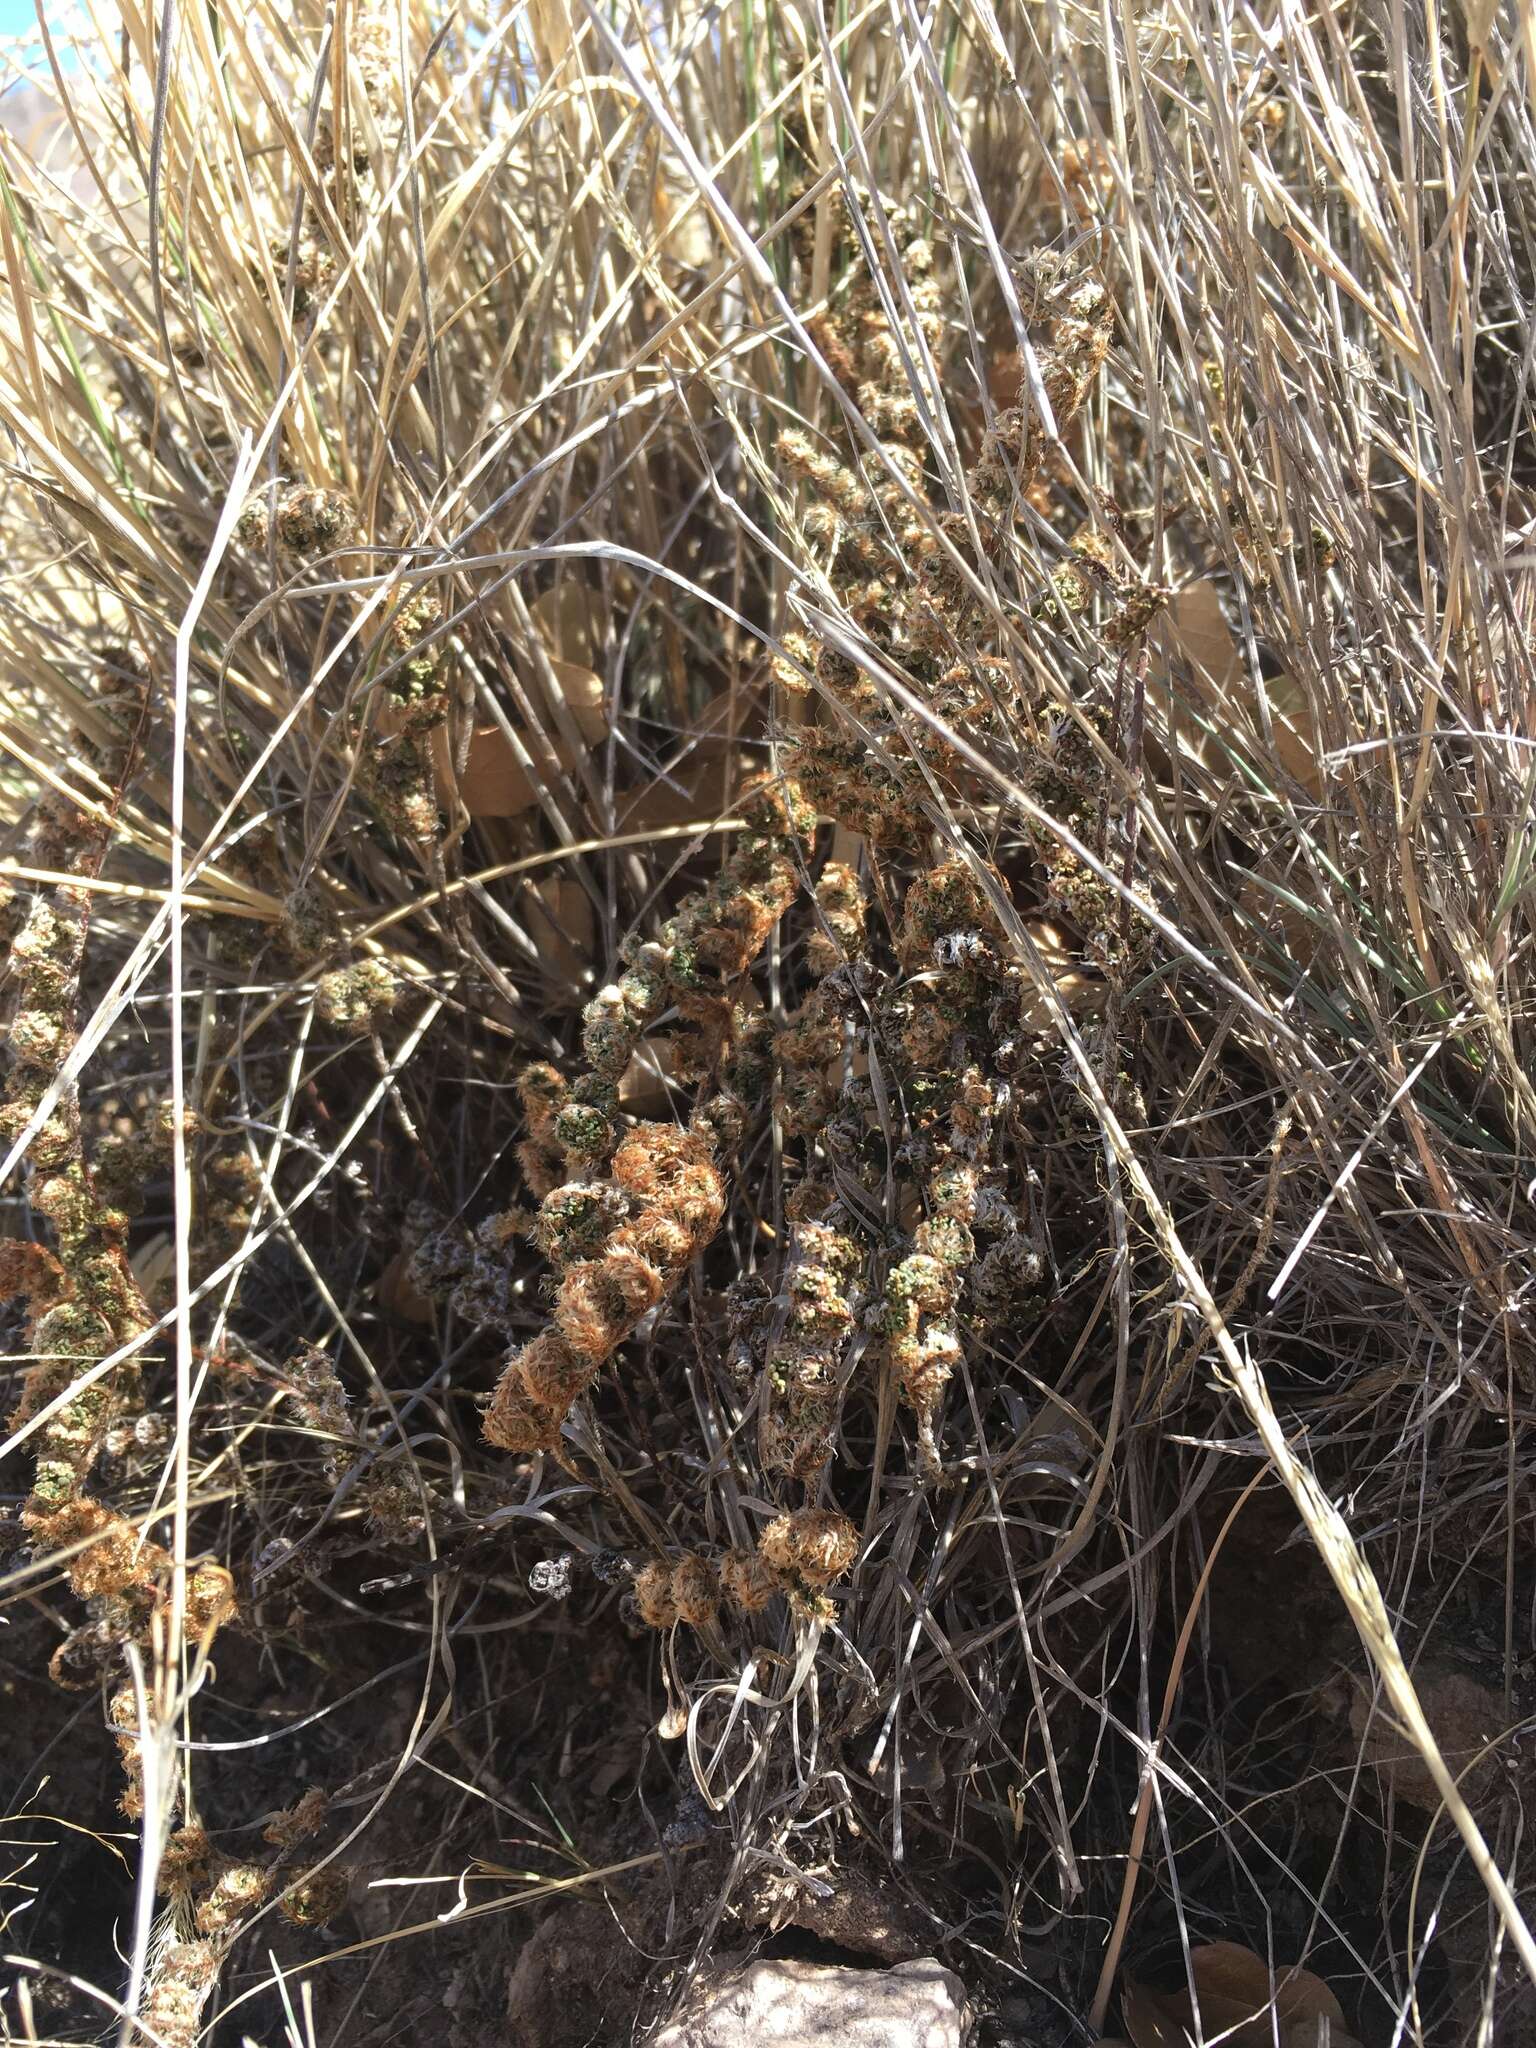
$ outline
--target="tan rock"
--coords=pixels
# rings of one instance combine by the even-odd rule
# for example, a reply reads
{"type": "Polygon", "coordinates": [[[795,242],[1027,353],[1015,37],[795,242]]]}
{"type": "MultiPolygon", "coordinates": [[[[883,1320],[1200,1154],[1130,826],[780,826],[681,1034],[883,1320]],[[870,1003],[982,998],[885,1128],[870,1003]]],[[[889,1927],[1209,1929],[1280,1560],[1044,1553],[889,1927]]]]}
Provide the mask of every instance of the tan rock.
{"type": "Polygon", "coordinates": [[[972,2031],[972,2014],[960,1979],[930,1957],[882,1970],[791,1961],[762,1961],[705,1987],[688,2011],[654,2038],[654,2048],[789,2048],[965,2048],[972,2031]]]}

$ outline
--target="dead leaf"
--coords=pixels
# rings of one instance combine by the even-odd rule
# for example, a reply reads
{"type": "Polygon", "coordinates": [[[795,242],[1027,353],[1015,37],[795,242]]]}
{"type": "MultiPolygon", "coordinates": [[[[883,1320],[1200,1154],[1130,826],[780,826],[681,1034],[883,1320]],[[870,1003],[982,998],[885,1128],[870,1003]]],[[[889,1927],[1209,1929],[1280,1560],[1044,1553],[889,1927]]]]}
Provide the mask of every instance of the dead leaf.
{"type": "MultiPolygon", "coordinates": [[[[1045,920],[1025,920],[1026,930],[1054,984],[1055,990],[1071,1016],[1097,1014],[1107,999],[1107,983],[1081,970],[1080,953],[1060,928],[1045,920]]],[[[1020,1017],[1026,1031],[1042,1032],[1050,1028],[1054,1019],[1045,993],[1033,988],[1024,996],[1020,1017]]]]}
{"type": "Polygon", "coordinates": [[[667,1082],[675,1067],[675,1049],[671,1037],[663,1034],[646,1038],[637,1048],[620,1080],[618,1089],[620,1108],[639,1118],[663,1118],[671,1114],[672,1098],[667,1082]]]}
{"type": "MultiPolygon", "coordinates": [[[[422,742],[431,763],[435,793],[440,804],[451,810],[457,796],[472,818],[502,818],[520,815],[536,802],[540,785],[499,725],[493,723],[478,725],[470,738],[463,771],[455,778],[447,725],[434,726],[422,742]]],[[[400,733],[408,713],[387,697],[378,712],[377,732],[386,739],[400,733]]],[[[541,748],[553,753],[561,768],[568,769],[575,760],[575,751],[557,739],[548,739],[541,748]]],[[[524,748],[535,761],[539,758],[532,747],[524,748]]]]}
{"type": "MultiPolygon", "coordinates": [[[[1241,1944],[1223,1941],[1195,1947],[1190,1953],[1190,1968],[1199,2005],[1199,2033],[1208,2041],[1219,2035],[1234,2048],[1275,2048],[1276,2022],[1284,2047],[1306,2048],[1325,2034],[1332,2048],[1348,2043],[1341,2004],[1319,1976],[1297,1965],[1276,1967],[1273,1975],[1264,1959],[1241,1944]]],[[[1193,2001],[1187,1986],[1171,1993],[1157,1993],[1128,1979],[1122,1994],[1125,2022],[1135,2048],[1179,2048],[1197,2036],[1193,2001]]]]}
{"type": "Polygon", "coordinates": [[[1025,366],[1022,354],[1017,348],[998,349],[990,359],[987,373],[988,391],[993,407],[1000,412],[1010,410],[1018,405],[1025,386],[1025,366]]]}
{"type": "MultiPolygon", "coordinates": [[[[1473,1763],[1486,1744],[1510,1725],[1501,1695],[1458,1670],[1420,1668],[1415,1674],[1415,1686],[1426,1717],[1463,1796],[1474,1807],[1496,1795],[1501,1777],[1497,1759],[1492,1753],[1473,1763]]],[[[1376,1766],[1384,1786],[1402,1801],[1421,1810],[1434,1813],[1442,1802],[1427,1764],[1409,1736],[1400,1729],[1356,1679],[1350,1703],[1350,1728],[1364,1762],[1376,1766]]]]}
{"type": "Polygon", "coordinates": [[[567,574],[533,601],[530,610],[548,650],[560,659],[593,668],[602,666],[603,638],[600,623],[600,595],[574,574],[567,574]]]}
{"type": "Polygon", "coordinates": [[[583,738],[594,745],[606,736],[609,729],[605,683],[601,673],[604,657],[598,594],[574,576],[567,575],[536,599],[530,609],[546,648],[551,670],[583,738]]]}
{"type": "Polygon", "coordinates": [[[1184,2031],[1167,2010],[1160,1996],[1128,1977],[1122,1982],[1121,1997],[1123,2021],[1134,2048],[1186,2048],[1184,2031]]]}
{"type": "Polygon", "coordinates": [[[677,380],[683,404],[690,418],[700,421],[712,416],[713,397],[710,379],[701,372],[699,344],[685,331],[679,330],[660,341],[655,356],[677,380]]]}
{"type": "MultiPolygon", "coordinates": [[[[1223,717],[1230,721],[1235,709],[1256,739],[1264,733],[1257,693],[1227,622],[1213,581],[1199,578],[1174,594],[1151,640],[1155,657],[1147,693],[1163,712],[1169,738],[1178,753],[1224,776],[1230,768],[1219,741],[1223,717]],[[1174,673],[1191,678],[1202,710],[1216,730],[1208,731],[1187,699],[1187,689],[1174,686],[1174,673]]],[[[1285,773],[1315,796],[1321,794],[1323,780],[1306,692],[1290,677],[1276,677],[1264,684],[1277,760],[1285,773]]]]}
{"type": "Polygon", "coordinates": [[[158,1233],[134,1252],[130,1262],[133,1274],[148,1302],[157,1309],[174,1295],[176,1260],[174,1242],[166,1233],[158,1233]]]}
{"type": "Polygon", "coordinates": [[[606,686],[601,676],[592,668],[550,655],[550,667],[579,732],[589,744],[595,745],[606,737],[610,728],[607,706],[606,686]]]}
{"type": "Polygon", "coordinates": [[[413,1285],[409,1277],[407,1255],[403,1252],[396,1254],[383,1269],[376,1284],[376,1293],[380,1304],[386,1311],[413,1323],[428,1325],[433,1321],[433,1306],[431,1300],[413,1285]]]}
{"type": "Polygon", "coordinates": [[[1223,611],[1215,584],[1207,577],[1188,584],[1176,592],[1164,610],[1160,634],[1166,650],[1180,656],[1189,665],[1204,695],[1218,701],[1242,674],[1242,657],[1223,611]]]}
{"type": "MultiPolygon", "coordinates": [[[[1146,687],[1149,704],[1158,712],[1168,750],[1178,761],[1197,764],[1217,779],[1224,779],[1231,768],[1206,721],[1218,724],[1220,710],[1242,667],[1237,646],[1226,624],[1214,586],[1208,579],[1190,584],[1176,592],[1147,639],[1151,655],[1146,687]]],[[[1162,746],[1156,746],[1153,765],[1161,767],[1162,746]]]]}
{"type": "Polygon", "coordinates": [[[618,802],[616,824],[621,833],[654,830],[695,820],[708,820],[728,814],[734,797],[755,765],[744,751],[725,739],[711,738],[700,741],[666,780],[657,779],[618,802]]]}
{"type": "Polygon", "coordinates": [[[596,945],[596,916],[591,899],[579,883],[564,878],[525,884],[528,932],[543,953],[547,954],[553,971],[574,984],[580,984],[592,966],[596,945]]]}
{"type": "Polygon", "coordinates": [[[1206,2006],[1224,2003],[1231,2017],[1222,2026],[1250,2018],[1245,2037],[1257,2048],[1273,2038],[1266,2017],[1271,1999],[1283,2027],[1326,2017],[1330,2025],[1343,2028],[1343,2008],[1329,1987],[1319,1976],[1297,1965],[1276,1968],[1272,1975],[1269,1965],[1251,1950],[1232,1942],[1216,1942],[1191,1951],[1191,1965],[1208,2034],[1216,2029],[1206,2006]]]}
{"type": "Polygon", "coordinates": [[[1020,1447],[1028,1445],[1040,1456],[1048,1455],[1057,1463],[1077,1469],[1092,1456],[1098,1446],[1084,1422],[1054,1396],[1044,1398],[1021,1435],[1020,1447]]]}
{"type": "Polygon", "coordinates": [[[685,269],[702,269],[714,259],[715,230],[707,208],[700,204],[697,193],[681,179],[667,177],[664,172],[657,176],[654,187],[656,228],[660,231],[660,252],[668,261],[685,269]]]}
{"type": "MultiPolygon", "coordinates": [[[[1190,1965],[1198,1998],[1201,2030],[1208,2039],[1219,2033],[1228,2036],[1234,2048],[1272,2048],[1274,2032],[1269,2016],[1271,2002],[1283,2028],[1323,2016],[1342,2030],[1343,2010],[1329,1988],[1315,1975],[1298,1967],[1272,1972],[1265,1960],[1239,1943],[1217,1942],[1191,1950],[1190,1965]]],[[[1193,2001],[1187,1988],[1169,1995],[1164,2006],[1179,2025],[1193,2035],[1195,2031],[1193,2001]]]]}
{"type": "MultiPolygon", "coordinates": [[[[667,1084],[676,1072],[677,1048],[671,1035],[665,1032],[649,1035],[639,1043],[619,1083],[620,1106],[637,1117],[670,1119],[675,1114],[676,1096],[667,1084]]],[[[732,990],[732,1004],[745,1013],[760,1013],[765,1006],[761,992],[749,980],[732,990]]]]}
{"type": "Polygon", "coordinates": [[[1318,2016],[1311,2019],[1295,2022],[1281,2030],[1281,2048],[1364,2048],[1357,2039],[1318,2016]]]}
{"type": "Polygon", "coordinates": [[[1313,795],[1321,795],[1324,779],[1309,703],[1304,688],[1290,676],[1280,676],[1265,682],[1265,694],[1268,700],[1276,755],[1287,773],[1313,795]]]}
{"type": "MultiPolygon", "coordinates": [[[[511,741],[497,724],[477,727],[470,740],[464,766],[455,779],[445,733],[438,729],[433,735],[432,755],[440,799],[447,801],[455,791],[471,817],[512,817],[531,808],[537,800],[541,785],[517,754],[511,741]]],[[[546,742],[562,769],[570,769],[575,758],[572,750],[558,740],[546,742]]]]}

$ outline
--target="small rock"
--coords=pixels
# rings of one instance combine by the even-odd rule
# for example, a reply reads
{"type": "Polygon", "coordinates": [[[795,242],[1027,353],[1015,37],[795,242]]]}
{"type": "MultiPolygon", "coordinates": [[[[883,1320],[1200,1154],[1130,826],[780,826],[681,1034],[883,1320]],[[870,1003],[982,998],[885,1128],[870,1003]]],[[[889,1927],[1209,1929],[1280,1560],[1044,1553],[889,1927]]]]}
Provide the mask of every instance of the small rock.
{"type": "Polygon", "coordinates": [[[654,2037],[653,2048],[758,2048],[758,2044],[781,2043],[783,2048],[964,2048],[970,2038],[973,2018],[961,1980],[930,1957],[882,1970],[766,1959],[702,1989],[683,2016],[654,2037]]]}

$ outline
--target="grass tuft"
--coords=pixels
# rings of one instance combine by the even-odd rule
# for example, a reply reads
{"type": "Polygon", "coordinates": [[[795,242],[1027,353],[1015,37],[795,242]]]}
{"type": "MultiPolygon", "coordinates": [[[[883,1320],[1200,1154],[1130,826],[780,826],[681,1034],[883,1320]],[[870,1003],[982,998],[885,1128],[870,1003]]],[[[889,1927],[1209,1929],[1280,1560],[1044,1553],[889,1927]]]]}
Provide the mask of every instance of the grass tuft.
{"type": "Polygon", "coordinates": [[[4,2039],[235,2039],[379,2041],[445,2011],[543,2047],[644,2034],[709,1958],[784,1930],[883,1960],[936,1951],[968,1981],[995,2040],[1249,2036],[1253,1958],[1288,2045],[1298,2000],[1363,2042],[1471,2040],[1530,2025],[1531,1490],[1536,490],[1536,46],[1519,11],[985,5],[731,8],[135,7],[12,47],[0,130],[0,753],[7,1050],[0,1091],[13,1728],[0,1739],[20,1860],[0,1892],[15,1969],[4,2039]]]}

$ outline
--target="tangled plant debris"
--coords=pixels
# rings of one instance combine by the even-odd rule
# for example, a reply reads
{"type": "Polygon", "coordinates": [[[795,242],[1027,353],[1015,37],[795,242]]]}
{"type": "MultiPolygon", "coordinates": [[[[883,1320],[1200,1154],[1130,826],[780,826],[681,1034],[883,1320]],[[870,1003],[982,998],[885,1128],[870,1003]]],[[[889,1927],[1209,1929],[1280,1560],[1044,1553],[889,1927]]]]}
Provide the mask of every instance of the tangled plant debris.
{"type": "Polygon", "coordinates": [[[5,961],[0,1296],[7,1334],[7,1829],[5,2038],[170,2044],[263,2038],[627,2041],[667,2021],[718,1955],[751,1949],[938,1961],[965,1982],[986,2040],[1518,2040],[1530,2027],[1531,1563],[1531,863],[1533,50],[1522,20],[1343,8],[731,12],[269,7],[82,22],[12,51],[0,197],[5,961]]]}

